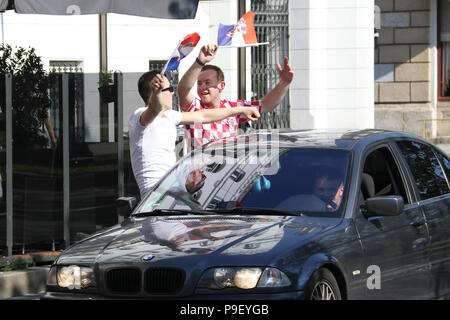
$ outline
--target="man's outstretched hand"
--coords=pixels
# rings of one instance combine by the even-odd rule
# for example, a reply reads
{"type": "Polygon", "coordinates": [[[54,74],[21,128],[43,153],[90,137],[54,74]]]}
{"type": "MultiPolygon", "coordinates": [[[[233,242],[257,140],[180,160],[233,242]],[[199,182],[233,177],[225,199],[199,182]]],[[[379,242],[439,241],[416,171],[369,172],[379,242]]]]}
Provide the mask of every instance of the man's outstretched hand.
{"type": "Polygon", "coordinates": [[[208,63],[213,60],[217,52],[218,48],[219,47],[215,44],[207,44],[209,45],[204,45],[201,49],[199,53],[198,59],[203,63],[208,63]]]}
{"type": "Polygon", "coordinates": [[[256,121],[260,118],[260,114],[258,110],[254,107],[244,107],[243,114],[245,115],[247,119],[252,121],[256,121]]]}
{"type": "Polygon", "coordinates": [[[280,80],[286,83],[286,84],[290,84],[292,82],[294,74],[289,63],[288,57],[284,57],[284,65],[282,69],[280,65],[277,61],[276,67],[277,67],[280,78],[280,80]]]}

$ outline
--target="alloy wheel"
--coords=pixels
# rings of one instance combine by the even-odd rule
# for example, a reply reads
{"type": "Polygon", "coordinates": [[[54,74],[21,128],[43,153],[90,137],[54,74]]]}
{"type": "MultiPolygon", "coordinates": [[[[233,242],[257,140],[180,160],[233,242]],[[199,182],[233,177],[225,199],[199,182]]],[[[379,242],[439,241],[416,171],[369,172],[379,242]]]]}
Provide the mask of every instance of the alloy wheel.
{"type": "Polygon", "coordinates": [[[311,300],[336,300],[335,294],[331,285],[326,281],[322,280],[316,284],[312,292],[311,296],[311,300]]]}

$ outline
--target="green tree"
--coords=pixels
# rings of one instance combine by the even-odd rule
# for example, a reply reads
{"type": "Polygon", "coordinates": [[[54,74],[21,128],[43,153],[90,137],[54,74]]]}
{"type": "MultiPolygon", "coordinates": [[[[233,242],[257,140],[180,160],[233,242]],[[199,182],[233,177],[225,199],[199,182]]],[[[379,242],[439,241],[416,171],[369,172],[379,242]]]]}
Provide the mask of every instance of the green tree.
{"type": "MultiPolygon", "coordinates": [[[[1,86],[3,91],[4,85],[4,74],[11,74],[13,78],[12,85],[12,102],[13,138],[15,146],[20,147],[26,147],[35,146],[44,147],[48,142],[48,140],[44,125],[51,103],[48,93],[53,76],[45,71],[40,57],[36,55],[34,48],[28,48],[16,47],[15,50],[9,45],[0,44],[0,72],[2,80],[1,86]]],[[[0,107],[5,111],[5,100],[1,98],[0,107]]],[[[4,98],[4,91],[2,95],[4,98]]]]}

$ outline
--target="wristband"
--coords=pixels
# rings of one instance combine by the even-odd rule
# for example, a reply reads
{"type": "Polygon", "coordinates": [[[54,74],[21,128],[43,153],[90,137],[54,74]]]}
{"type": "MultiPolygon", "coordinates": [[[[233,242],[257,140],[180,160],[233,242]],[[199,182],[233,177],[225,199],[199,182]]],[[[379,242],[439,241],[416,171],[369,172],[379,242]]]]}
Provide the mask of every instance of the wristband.
{"type": "Polygon", "coordinates": [[[196,59],[196,63],[202,66],[205,66],[206,64],[200,61],[198,57],[196,59]]]}

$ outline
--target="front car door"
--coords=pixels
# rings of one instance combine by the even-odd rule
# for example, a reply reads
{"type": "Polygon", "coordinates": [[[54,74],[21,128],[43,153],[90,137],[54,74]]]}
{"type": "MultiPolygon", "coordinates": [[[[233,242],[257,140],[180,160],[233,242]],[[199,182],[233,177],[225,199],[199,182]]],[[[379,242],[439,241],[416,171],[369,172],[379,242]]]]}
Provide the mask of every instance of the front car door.
{"type": "Polygon", "coordinates": [[[431,266],[431,278],[432,276],[431,289],[433,298],[439,298],[450,294],[450,195],[448,180],[450,177],[450,162],[447,156],[430,145],[418,141],[406,140],[401,140],[396,142],[408,166],[415,183],[416,192],[418,195],[420,205],[424,212],[429,230],[430,236],[430,246],[429,251],[431,266]]]}
{"type": "Polygon", "coordinates": [[[419,205],[415,203],[408,180],[408,176],[399,164],[400,163],[393,150],[392,146],[388,144],[383,144],[375,147],[366,152],[360,175],[361,187],[359,204],[354,213],[355,220],[364,252],[366,265],[365,276],[367,280],[366,299],[420,299],[429,297],[429,264],[426,252],[429,239],[424,217],[419,205]],[[403,197],[405,205],[403,213],[396,216],[376,216],[368,218],[363,214],[365,200],[371,197],[388,196],[390,195],[398,195],[403,197]],[[375,278],[378,272],[379,279],[375,278]]]}

